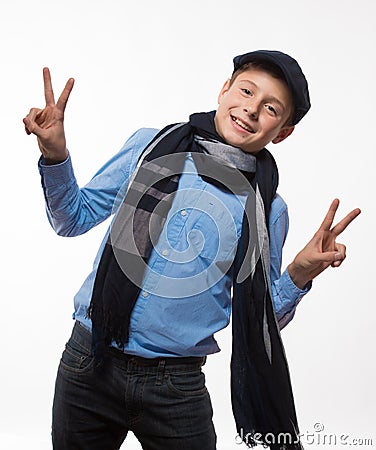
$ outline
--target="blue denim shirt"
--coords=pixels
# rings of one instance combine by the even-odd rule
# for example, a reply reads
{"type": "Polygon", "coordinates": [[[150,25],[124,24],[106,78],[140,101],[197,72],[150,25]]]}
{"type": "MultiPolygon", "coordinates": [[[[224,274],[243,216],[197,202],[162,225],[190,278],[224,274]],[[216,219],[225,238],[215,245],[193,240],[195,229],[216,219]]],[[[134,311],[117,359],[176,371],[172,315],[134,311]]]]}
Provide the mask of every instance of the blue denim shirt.
{"type": "MultiPolygon", "coordinates": [[[[229,194],[206,182],[198,175],[192,160],[188,157],[176,194],[163,231],[150,256],[141,291],[131,316],[129,341],[124,352],[145,357],[172,356],[203,356],[220,351],[214,334],[228,325],[230,320],[232,276],[231,270],[219,277],[208,269],[214,260],[232,260],[240,233],[245,199],[229,194]]],[[[39,165],[48,218],[54,230],[61,236],[76,236],[86,232],[115,213],[123,198],[142,151],[159,130],[141,129],[131,136],[120,151],[98,171],[87,185],[80,189],[75,178],[70,158],[59,164],[47,166],[41,158],[39,165]]],[[[281,274],[282,249],[288,230],[288,218],[287,205],[277,194],[273,201],[269,219],[272,296],[277,318],[281,329],[293,318],[296,306],[308,289],[302,290],[295,286],[286,270],[281,274]]],[[[73,317],[90,330],[92,326],[87,314],[98,264],[111,227],[109,227],[96,256],[92,270],[75,296],[73,317]]]]}

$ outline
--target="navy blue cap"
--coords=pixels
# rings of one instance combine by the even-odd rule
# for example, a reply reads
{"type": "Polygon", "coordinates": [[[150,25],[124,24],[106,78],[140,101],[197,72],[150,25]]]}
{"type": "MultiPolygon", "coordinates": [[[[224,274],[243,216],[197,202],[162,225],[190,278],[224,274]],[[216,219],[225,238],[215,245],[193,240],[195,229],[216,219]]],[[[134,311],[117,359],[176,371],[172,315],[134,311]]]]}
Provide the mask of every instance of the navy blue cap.
{"type": "Polygon", "coordinates": [[[311,107],[307,81],[299,65],[295,59],[288,55],[279,51],[263,50],[258,50],[252,52],[237,56],[233,59],[234,65],[234,72],[244,65],[244,64],[252,62],[265,61],[272,63],[280,68],[285,78],[293,98],[294,108],[294,112],[292,120],[293,125],[297,124],[304,116],[311,107]]]}

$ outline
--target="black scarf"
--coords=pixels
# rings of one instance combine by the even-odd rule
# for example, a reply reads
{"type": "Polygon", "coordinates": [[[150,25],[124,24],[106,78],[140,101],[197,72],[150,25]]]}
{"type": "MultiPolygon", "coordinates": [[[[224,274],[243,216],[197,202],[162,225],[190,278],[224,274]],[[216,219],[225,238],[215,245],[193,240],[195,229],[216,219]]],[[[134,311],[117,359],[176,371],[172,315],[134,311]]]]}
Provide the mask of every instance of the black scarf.
{"type": "Polygon", "coordinates": [[[262,443],[274,449],[302,450],[298,437],[298,429],[293,397],[287,363],[271,299],[268,278],[269,267],[265,269],[262,258],[258,258],[254,268],[250,267],[251,256],[262,254],[258,239],[249,239],[258,233],[257,198],[255,191],[260,191],[265,213],[266,228],[272,200],[278,186],[278,172],[274,159],[265,148],[258,153],[256,175],[244,172],[242,177],[233,177],[235,169],[217,162],[212,158],[210,165],[195,135],[211,141],[224,142],[215,129],[213,113],[192,114],[188,123],[168,126],[155,137],[145,150],[138,169],[113,224],[98,267],[89,312],[93,327],[93,351],[98,359],[104,356],[106,348],[114,342],[122,348],[128,342],[130,316],[141,289],[143,277],[150,254],[161,232],[178,186],[187,153],[191,153],[199,174],[209,182],[236,193],[247,191],[248,195],[243,220],[242,233],[233,265],[233,340],[231,366],[231,383],[232,405],[238,433],[249,447],[262,443]],[[226,183],[217,181],[226,179],[226,183]]]}

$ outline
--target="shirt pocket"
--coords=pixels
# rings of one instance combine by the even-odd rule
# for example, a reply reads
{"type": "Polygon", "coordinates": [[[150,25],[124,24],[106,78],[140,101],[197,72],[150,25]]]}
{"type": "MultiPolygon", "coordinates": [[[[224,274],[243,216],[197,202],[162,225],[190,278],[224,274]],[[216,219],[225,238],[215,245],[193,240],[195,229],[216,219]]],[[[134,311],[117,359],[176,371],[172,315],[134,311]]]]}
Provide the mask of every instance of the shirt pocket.
{"type": "Polygon", "coordinates": [[[190,228],[186,230],[187,236],[187,240],[193,247],[197,253],[197,255],[204,263],[221,263],[230,259],[234,254],[241,231],[241,222],[243,215],[243,211],[241,205],[236,197],[229,193],[225,193],[217,189],[214,193],[209,191],[201,198],[201,202],[198,206],[201,212],[190,228]]]}
{"type": "Polygon", "coordinates": [[[166,233],[162,234],[149,271],[145,279],[146,289],[162,296],[169,296],[169,291],[177,297],[191,296],[206,291],[219,283],[231,268],[236,250],[241,228],[241,222],[243,215],[243,210],[238,198],[234,195],[207,184],[204,189],[194,191],[191,198],[186,198],[177,205],[166,228],[166,233]]]}

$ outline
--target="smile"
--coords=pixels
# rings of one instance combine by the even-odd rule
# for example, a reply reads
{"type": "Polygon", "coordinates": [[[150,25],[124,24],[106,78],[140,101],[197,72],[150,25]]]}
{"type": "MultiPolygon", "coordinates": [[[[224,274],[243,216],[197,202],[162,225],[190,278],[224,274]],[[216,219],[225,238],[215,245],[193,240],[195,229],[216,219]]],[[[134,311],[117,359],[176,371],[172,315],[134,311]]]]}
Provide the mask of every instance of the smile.
{"type": "Polygon", "coordinates": [[[236,117],[231,115],[231,117],[232,121],[233,121],[243,129],[246,131],[250,133],[255,133],[255,132],[248,124],[244,122],[240,119],[236,117]]]}

